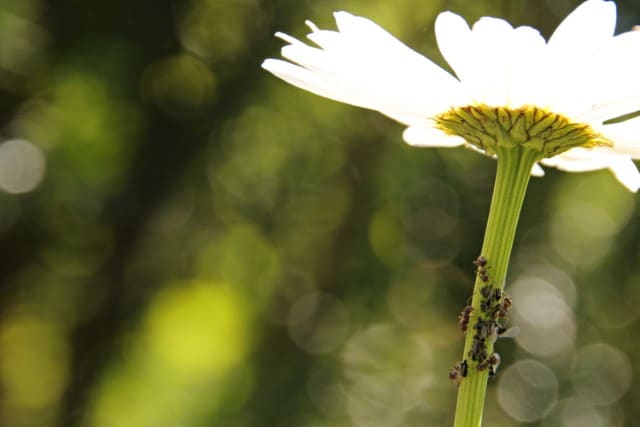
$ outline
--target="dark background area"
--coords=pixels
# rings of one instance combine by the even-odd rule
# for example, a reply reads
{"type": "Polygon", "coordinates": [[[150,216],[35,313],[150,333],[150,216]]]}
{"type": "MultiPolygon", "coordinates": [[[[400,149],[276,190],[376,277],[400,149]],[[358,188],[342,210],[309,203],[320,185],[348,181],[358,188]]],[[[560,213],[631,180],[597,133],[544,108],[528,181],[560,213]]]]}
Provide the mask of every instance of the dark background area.
{"type": "MultiPolygon", "coordinates": [[[[547,37],[578,1],[310,0],[305,1],[229,0],[155,1],[0,0],[0,425],[4,427],[151,427],[174,426],[269,427],[378,427],[451,426],[457,392],[446,376],[464,347],[455,319],[472,291],[473,259],[479,254],[496,163],[465,149],[417,149],[401,141],[402,126],[376,114],[316,97],[279,81],[259,68],[263,58],[280,56],[275,30],[305,37],[307,17],[323,28],[334,28],[331,11],[344,10],[373,19],[415,49],[445,66],[435,44],[433,22],[439,11],[452,10],[471,22],[485,14],[536,27],[547,37]]],[[[507,288],[514,298],[513,322],[521,328],[518,337],[497,343],[504,362],[489,389],[485,418],[487,426],[632,426],[639,416],[640,385],[633,375],[640,366],[640,277],[638,196],[625,190],[607,171],[571,175],[548,169],[546,176],[531,181],[516,241],[507,288]]],[[[640,23],[640,3],[618,1],[618,32],[640,23]]]]}

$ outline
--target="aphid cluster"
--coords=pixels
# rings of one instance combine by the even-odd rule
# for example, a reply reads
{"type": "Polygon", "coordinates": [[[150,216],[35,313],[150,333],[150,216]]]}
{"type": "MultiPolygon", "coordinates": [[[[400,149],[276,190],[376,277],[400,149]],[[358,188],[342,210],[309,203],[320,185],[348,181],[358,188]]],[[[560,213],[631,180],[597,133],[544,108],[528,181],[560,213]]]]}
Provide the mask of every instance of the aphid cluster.
{"type": "MultiPolygon", "coordinates": [[[[494,288],[490,282],[487,259],[483,256],[479,256],[474,262],[477,268],[477,274],[485,284],[480,290],[480,297],[479,312],[473,325],[473,340],[471,348],[467,354],[471,361],[475,362],[479,371],[488,370],[490,376],[494,376],[500,363],[500,356],[496,353],[489,354],[488,347],[493,345],[499,336],[506,336],[509,330],[504,326],[504,319],[508,318],[509,310],[512,305],[512,299],[499,288],[494,288]]],[[[468,363],[466,359],[457,363],[449,374],[449,378],[458,384],[468,373],[468,363]]],[[[471,324],[471,315],[474,310],[472,306],[467,306],[460,313],[458,326],[463,332],[467,331],[471,324]]]]}
{"type": "Polygon", "coordinates": [[[493,377],[496,373],[501,360],[499,354],[494,352],[487,358],[485,360],[478,364],[477,368],[481,371],[485,369],[489,369],[489,376],[493,377]]]}
{"type": "Polygon", "coordinates": [[[473,361],[477,363],[477,368],[480,372],[488,368],[490,377],[494,375],[500,362],[500,356],[496,353],[489,354],[487,347],[489,345],[493,345],[498,337],[507,330],[498,320],[507,317],[510,308],[512,304],[511,298],[498,288],[493,288],[489,283],[480,289],[481,298],[480,305],[480,313],[474,326],[475,332],[471,349],[467,354],[473,361]]]}

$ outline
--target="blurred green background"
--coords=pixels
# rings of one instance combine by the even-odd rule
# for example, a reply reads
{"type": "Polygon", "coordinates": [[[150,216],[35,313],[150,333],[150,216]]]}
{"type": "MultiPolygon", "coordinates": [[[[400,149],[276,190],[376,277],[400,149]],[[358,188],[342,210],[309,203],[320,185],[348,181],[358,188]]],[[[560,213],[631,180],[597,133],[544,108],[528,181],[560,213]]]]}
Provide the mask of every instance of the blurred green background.
{"type": "MultiPolygon", "coordinates": [[[[303,38],[307,17],[323,28],[334,28],[331,12],[342,9],[371,18],[416,49],[444,65],[435,45],[433,22],[438,12],[449,9],[472,21],[483,15],[503,16],[515,24],[533,24],[547,37],[577,1],[302,0],[1,0],[0,11],[0,425],[4,427],[349,427],[451,426],[456,392],[447,375],[464,346],[455,319],[472,291],[473,260],[479,253],[496,162],[463,149],[421,149],[408,147],[401,140],[402,127],[380,115],[322,99],[289,86],[259,68],[264,57],[277,57],[281,43],[271,35],[278,29],[303,38]]],[[[575,175],[548,170],[546,177],[532,179],[519,229],[507,289],[514,298],[513,322],[520,327],[520,336],[497,344],[504,361],[497,379],[491,381],[485,418],[487,426],[638,426],[640,385],[632,373],[640,368],[640,237],[638,200],[605,171],[575,175]]],[[[619,32],[640,23],[640,3],[618,1],[619,32]]]]}

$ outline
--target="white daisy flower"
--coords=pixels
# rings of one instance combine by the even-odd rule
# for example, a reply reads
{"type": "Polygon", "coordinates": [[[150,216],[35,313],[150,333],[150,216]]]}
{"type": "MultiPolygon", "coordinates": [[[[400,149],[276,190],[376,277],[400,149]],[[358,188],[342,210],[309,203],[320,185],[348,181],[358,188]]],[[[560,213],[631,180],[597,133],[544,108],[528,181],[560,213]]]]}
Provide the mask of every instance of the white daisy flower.
{"type": "MultiPolygon", "coordinates": [[[[264,68],[287,82],[321,96],[377,111],[408,126],[402,136],[410,145],[450,147],[464,145],[495,156],[503,134],[523,145],[540,151],[539,163],[566,171],[577,172],[609,168],[620,182],[632,191],[640,189],[640,175],[632,159],[640,159],[640,117],[614,124],[606,124],[609,120],[640,111],[640,31],[632,31],[614,36],[617,9],[613,1],[587,0],[567,16],[547,42],[535,28],[525,26],[514,28],[503,19],[482,17],[471,28],[463,18],[450,12],[443,12],[436,18],[435,29],[439,49],[456,74],[451,74],[402,43],[372,21],[343,12],[334,13],[338,31],[322,30],[308,21],[311,32],[307,37],[318,46],[310,46],[286,34],[275,34],[289,44],[282,48],[282,56],[291,62],[269,58],[261,64],[264,68]]],[[[537,176],[544,172],[536,164],[532,172],[537,176]]]]}

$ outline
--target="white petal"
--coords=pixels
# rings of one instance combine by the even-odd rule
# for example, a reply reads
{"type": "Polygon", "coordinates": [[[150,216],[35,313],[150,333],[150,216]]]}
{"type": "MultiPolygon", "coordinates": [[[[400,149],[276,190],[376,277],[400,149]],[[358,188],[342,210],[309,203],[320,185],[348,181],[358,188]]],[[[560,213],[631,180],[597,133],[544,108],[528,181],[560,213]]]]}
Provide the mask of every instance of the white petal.
{"type": "Polygon", "coordinates": [[[377,24],[370,20],[363,17],[355,16],[347,12],[341,11],[333,13],[340,33],[344,39],[362,47],[369,48],[374,51],[388,51],[414,59],[423,66],[426,65],[436,71],[443,71],[430,61],[423,63],[424,57],[407,46],[377,24]]]}
{"type": "Polygon", "coordinates": [[[485,17],[476,22],[471,30],[462,18],[450,12],[440,13],[436,20],[436,35],[439,47],[445,58],[455,71],[468,95],[474,102],[492,105],[506,105],[509,85],[508,53],[505,44],[513,30],[510,24],[501,19],[485,17]]]}
{"type": "Polygon", "coordinates": [[[638,117],[619,123],[604,125],[599,129],[604,136],[613,141],[614,145],[612,150],[618,153],[630,155],[633,158],[640,159],[640,117],[638,117]]]}
{"type": "MultiPolygon", "coordinates": [[[[267,59],[261,64],[263,68],[285,81],[295,86],[320,96],[355,106],[372,109],[375,103],[367,93],[360,93],[352,88],[329,83],[319,78],[317,74],[312,72],[305,68],[290,63],[285,61],[273,59],[267,59]]],[[[396,112],[389,109],[380,112],[398,121],[409,125],[414,124],[422,124],[427,122],[426,117],[417,117],[413,115],[407,115],[401,112],[396,112]]]]}
{"type": "MultiPolygon", "coordinates": [[[[360,93],[349,87],[330,84],[318,77],[318,75],[302,67],[277,59],[265,59],[261,67],[290,84],[305,90],[314,94],[358,107],[373,109],[372,105],[376,102],[371,100],[370,96],[366,93],[360,93]]],[[[397,121],[408,124],[425,122],[425,118],[393,112],[390,108],[380,112],[397,121]]]]}
{"type": "Polygon", "coordinates": [[[593,78],[586,91],[593,94],[594,103],[587,110],[576,116],[578,120],[593,121],[603,121],[640,110],[640,55],[640,31],[633,31],[618,35],[598,49],[589,68],[593,78]]]}
{"type": "Polygon", "coordinates": [[[300,70],[295,69],[295,74],[291,74],[292,69],[287,69],[285,73],[275,74],[305,89],[311,84],[311,90],[315,93],[355,105],[379,111],[406,124],[422,124],[427,117],[447,109],[460,97],[460,85],[458,80],[426,58],[407,47],[372,21],[343,12],[337,12],[335,16],[340,32],[320,30],[311,23],[307,23],[313,31],[308,37],[322,48],[311,47],[289,36],[279,35],[291,44],[282,48],[282,55],[313,74],[313,78],[307,73],[300,80],[300,70]]]}
{"type": "Polygon", "coordinates": [[[626,187],[632,192],[636,192],[640,187],[640,173],[631,159],[627,158],[622,158],[611,164],[610,169],[616,178],[626,187]]]}
{"type": "Polygon", "coordinates": [[[482,96],[482,102],[491,105],[509,105],[510,74],[509,59],[512,52],[511,45],[514,30],[512,26],[502,19],[487,17],[482,17],[473,25],[472,32],[474,43],[474,53],[476,57],[475,71],[474,75],[475,79],[473,83],[479,90],[482,96]]]}
{"type": "Polygon", "coordinates": [[[631,191],[636,192],[640,187],[640,173],[629,156],[617,154],[604,148],[598,149],[575,148],[552,158],[542,160],[541,163],[548,166],[552,166],[564,171],[573,172],[582,172],[603,169],[609,169],[614,175],[618,181],[631,191]]]}
{"type": "Polygon", "coordinates": [[[304,68],[285,61],[273,59],[268,59],[262,62],[262,68],[270,72],[290,84],[318,95],[338,101],[366,108],[368,104],[366,98],[360,99],[357,93],[353,92],[340,92],[335,90],[335,88],[329,85],[312,72],[304,68]]]}
{"type": "Polygon", "coordinates": [[[469,73],[473,73],[473,69],[477,66],[471,59],[468,54],[469,47],[471,44],[471,31],[466,21],[458,15],[451,12],[442,12],[437,17],[435,23],[435,33],[439,49],[445,59],[452,68],[460,80],[464,80],[469,78],[469,73]]]}
{"type": "Polygon", "coordinates": [[[532,176],[541,177],[545,175],[544,169],[537,163],[535,163],[532,168],[531,174],[532,176]]]}
{"type": "Polygon", "coordinates": [[[619,98],[606,103],[598,104],[593,106],[585,112],[581,114],[574,115],[575,120],[594,124],[598,124],[604,121],[617,118],[640,110],[640,94],[619,98]]]}
{"type": "Polygon", "coordinates": [[[600,44],[613,36],[616,22],[616,8],[615,3],[611,1],[593,0],[588,0],[580,5],[563,20],[550,38],[548,43],[549,47],[555,50],[562,51],[568,54],[572,54],[577,49],[583,51],[586,49],[600,44]]]}
{"type": "Polygon", "coordinates": [[[282,32],[276,32],[275,35],[278,38],[290,44],[300,44],[304,45],[304,43],[294,37],[282,32]]]}
{"type": "Polygon", "coordinates": [[[607,168],[611,162],[610,154],[599,149],[574,148],[551,158],[543,159],[540,163],[546,166],[556,167],[558,169],[570,172],[581,172],[597,170],[607,168]]]}
{"type": "Polygon", "coordinates": [[[613,2],[598,0],[588,0],[576,8],[559,26],[550,39],[547,46],[548,64],[552,72],[547,79],[547,84],[551,95],[550,106],[556,112],[566,114],[572,117],[576,114],[587,110],[599,101],[593,89],[594,85],[601,85],[602,81],[597,77],[595,57],[596,52],[613,39],[616,20],[616,8],[613,2]]]}
{"type": "Polygon", "coordinates": [[[438,129],[431,127],[426,127],[410,126],[403,133],[403,138],[409,145],[418,146],[441,147],[454,147],[466,144],[465,143],[464,139],[457,136],[448,135],[438,129]]]}
{"type": "Polygon", "coordinates": [[[462,18],[450,12],[445,12],[438,15],[435,29],[439,47],[443,55],[461,80],[466,91],[475,102],[498,106],[498,105],[519,107],[525,104],[538,104],[546,99],[545,92],[540,90],[540,68],[545,62],[543,55],[545,51],[545,42],[537,30],[529,27],[522,27],[515,29],[503,19],[485,17],[476,22],[471,30],[462,18]]]}
{"type": "MultiPolygon", "coordinates": [[[[415,82],[422,86],[432,78],[435,79],[435,83],[443,85],[442,91],[451,90],[450,96],[454,97],[458,90],[459,82],[447,72],[425,57],[411,49],[372,21],[361,17],[354,16],[346,12],[335,12],[335,19],[340,30],[341,40],[343,48],[341,54],[347,55],[351,60],[352,65],[357,65],[369,73],[384,74],[388,76],[390,72],[399,73],[394,76],[401,83],[406,81],[415,82]],[[374,69],[365,69],[363,65],[376,65],[374,69]]],[[[434,89],[434,84],[430,84],[430,89],[434,89]]]]}
{"type": "Polygon", "coordinates": [[[424,94],[424,98],[413,97],[414,93],[410,87],[412,82],[405,81],[406,87],[401,89],[394,85],[394,76],[376,76],[373,71],[367,78],[352,67],[345,69],[341,63],[325,56],[322,51],[313,48],[290,45],[283,48],[283,56],[303,65],[303,67],[296,67],[305,71],[307,76],[312,76],[313,81],[325,88],[325,94],[289,81],[291,83],[320,95],[354,105],[379,111],[392,117],[404,117],[410,120],[407,124],[423,120],[435,111],[441,111],[441,105],[434,106],[431,102],[436,95],[424,94]],[[386,88],[379,86],[386,83],[386,88]],[[378,81],[386,78],[384,83],[378,81]],[[390,93],[393,88],[399,89],[390,93]]]}
{"type": "Polygon", "coordinates": [[[510,83],[508,97],[508,105],[515,108],[525,105],[531,105],[546,106],[549,98],[547,88],[545,84],[546,74],[550,71],[546,65],[546,42],[537,30],[530,27],[517,27],[512,34],[510,51],[508,55],[509,59],[509,73],[510,83]]]}
{"type": "Polygon", "coordinates": [[[316,29],[313,32],[308,34],[307,37],[323,49],[328,50],[330,49],[339,50],[343,48],[342,44],[342,36],[338,33],[334,31],[316,29]]]}
{"type": "Polygon", "coordinates": [[[310,28],[312,32],[317,32],[321,31],[313,22],[309,20],[305,20],[305,25],[306,25],[310,28]]]}

